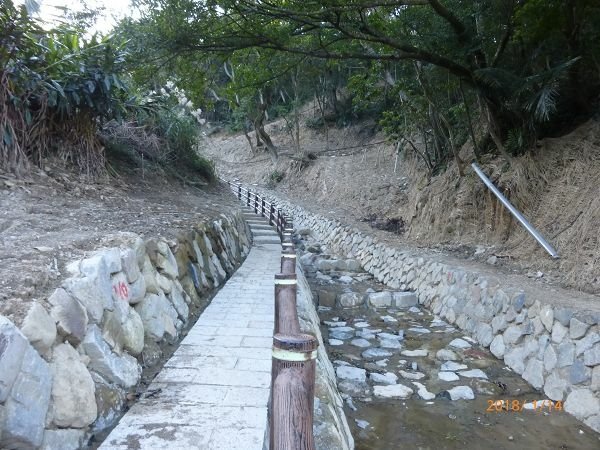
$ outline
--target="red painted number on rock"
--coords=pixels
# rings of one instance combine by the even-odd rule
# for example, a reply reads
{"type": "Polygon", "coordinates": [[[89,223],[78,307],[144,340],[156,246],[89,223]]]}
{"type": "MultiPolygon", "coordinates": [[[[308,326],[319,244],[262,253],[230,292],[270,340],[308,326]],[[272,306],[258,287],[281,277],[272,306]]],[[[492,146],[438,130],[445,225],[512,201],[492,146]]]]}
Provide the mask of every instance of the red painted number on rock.
{"type": "Polygon", "coordinates": [[[124,300],[128,300],[129,296],[128,287],[126,283],[122,281],[117,284],[113,285],[113,289],[116,295],[119,297],[124,300]]]}

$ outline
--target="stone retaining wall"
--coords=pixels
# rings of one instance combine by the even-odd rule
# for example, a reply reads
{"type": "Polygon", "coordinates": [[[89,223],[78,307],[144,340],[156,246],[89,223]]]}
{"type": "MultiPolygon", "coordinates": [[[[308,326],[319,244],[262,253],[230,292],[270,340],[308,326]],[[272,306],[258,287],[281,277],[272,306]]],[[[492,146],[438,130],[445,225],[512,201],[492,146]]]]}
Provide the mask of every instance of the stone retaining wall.
{"type": "Polygon", "coordinates": [[[192,311],[205,307],[212,290],[224,283],[249,252],[249,231],[240,213],[220,216],[217,220],[201,223],[186,232],[181,232],[172,239],[143,239],[134,233],[121,233],[106,238],[101,249],[81,260],[72,262],[67,269],[69,275],[46,301],[33,303],[20,329],[4,316],[0,316],[0,449],[79,449],[91,434],[111,425],[126,400],[126,394],[140,382],[142,366],[154,365],[161,357],[160,343],[176,342],[192,311]]]}
{"type": "Polygon", "coordinates": [[[564,409],[600,433],[600,312],[553,306],[536,300],[523,291],[491,277],[440,262],[378,243],[375,239],[333,220],[314,214],[294,205],[274,199],[292,217],[296,228],[308,228],[335,253],[357,259],[363,267],[377,279],[395,289],[415,291],[421,303],[446,320],[467,332],[531,384],[553,400],[563,402],[564,409]]]}
{"type": "Polygon", "coordinates": [[[298,279],[297,304],[298,315],[302,331],[314,334],[317,338],[319,343],[317,361],[315,395],[318,400],[315,405],[314,428],[315,443],[317,450],[354,450],[354,442],[343,408],[343,401],[337,388],[335,372],[327,353],[320,330],[320,321],[314,303],[310,287],[299,264],[297,264],[296,271],[298,279]]]}

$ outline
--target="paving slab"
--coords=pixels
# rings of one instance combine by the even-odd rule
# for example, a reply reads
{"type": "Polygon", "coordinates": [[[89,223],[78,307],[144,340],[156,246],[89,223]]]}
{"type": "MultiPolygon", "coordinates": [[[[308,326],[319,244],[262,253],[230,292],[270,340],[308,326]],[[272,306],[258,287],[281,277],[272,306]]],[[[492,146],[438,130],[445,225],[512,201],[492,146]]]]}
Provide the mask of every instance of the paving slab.
{"type": "Polygon", "coordinates": [[[161,371],[155,378],[142,398],[123,417],[101,446],[99,450],[123,450],[127,449],[148,450],[180,450],[193,448],[211,450],[264,450],[267,425],[267,409],[271,379],[271,351],[274,320],[274,275],[280,271],[281,243],[276,232],[269,233],[265,225],[267,221],[254,216],[250,226],[255,236],[250,253],[240,268],[217,294],[161,371]]]}

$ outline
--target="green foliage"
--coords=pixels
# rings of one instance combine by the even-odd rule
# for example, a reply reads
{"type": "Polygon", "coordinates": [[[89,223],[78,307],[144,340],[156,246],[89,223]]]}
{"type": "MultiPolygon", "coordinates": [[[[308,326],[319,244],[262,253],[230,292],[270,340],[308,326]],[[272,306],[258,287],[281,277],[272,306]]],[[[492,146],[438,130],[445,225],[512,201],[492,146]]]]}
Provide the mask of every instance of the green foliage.
{"type": "Polygon", "coordinates": [[[9,0],[0,5],[0,117],[0,126],[4,138],[0,150],[0,165],[8,169],[17,170],[32,160],[38,160],[51,149],[51,142],[61,142],[60,154],[75,161],[88,174],[102,169],[103,161],[102,148],[96,138],[96,131],[103,122],[113,119],[121,119],[127,110],[136,103],[129,95],[128,89],[121,76],[125,59],[124,44],[107,37],[84,38],[81,30],[73,29],[65,25],[50,31],[44,31],[27,13],[24,7],[18,9],[9,0]]]}
{"type": "Polygon", "coordinates": [[[284,177],[284,173],[283,173],[279,171],[275,170],[270,174],[269,179],[269,180],[274,181],[272,182],[278,183],[282,181],[284,177]]]}
{"type": "Polygon", "coordinates": [[[275,188],[275,186],[283,180],[285,175],[284,173],[277,170],[273,170],[269,175],[267,182],[267,187],[271,189],[275,188]]]}

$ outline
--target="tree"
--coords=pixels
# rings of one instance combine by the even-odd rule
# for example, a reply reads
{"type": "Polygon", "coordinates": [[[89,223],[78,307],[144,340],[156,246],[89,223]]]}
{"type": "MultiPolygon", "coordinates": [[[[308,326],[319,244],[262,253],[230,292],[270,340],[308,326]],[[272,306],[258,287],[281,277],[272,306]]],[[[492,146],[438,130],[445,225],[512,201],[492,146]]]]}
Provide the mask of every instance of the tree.
{"type": "MultiPolygon", "coordinates": [[[[426,71],[437,71],[452,78],[475,96],[490,140],[508,159],[506,140],[511,131],[521,134],[527,144],[553,125],[551,118],[563,119],[573,112],[573,104],[563,102],[561,94],[577,91],[579,97],[594,98],[600,91],[597,63],[599,41],[594,21],[600,17],[600,7],[593,0],[507,0],[466,2],[459,0],[324,0],[220,0],[214,1],[170,0],[147,0],[148,12],[146,19],[160,26],[159,42],[168,52],[183,53],[190,52],[227,54],[251,48],[258,48],[315,59],[395,63],[416,62],[426,71]],[[539,30],[529,28],[531,20],[539,15],[547,18],[539,30]],[[545,128],[541,121],[552,125],[545,128]]],[[[440,89],[436,84],[429,91],[440,89]]],[[[584,114],[590,112],[589,104],[584,114]]]]}

